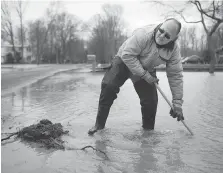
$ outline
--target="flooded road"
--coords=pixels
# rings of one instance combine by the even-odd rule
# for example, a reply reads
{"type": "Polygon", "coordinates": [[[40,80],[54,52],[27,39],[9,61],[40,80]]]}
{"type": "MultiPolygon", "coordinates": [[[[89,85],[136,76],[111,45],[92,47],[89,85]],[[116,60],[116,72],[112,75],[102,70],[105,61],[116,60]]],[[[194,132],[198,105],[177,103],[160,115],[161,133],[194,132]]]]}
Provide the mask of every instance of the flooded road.
{"type": "MultiPolygon", "coordinates": [[[[104,155],[91,149],[85,151],[75,150],[68,150],[62,151],[48,150],[16,140],[11,139],[2,143],[2,173],[58,172],[97,173],[109,172],[114,173],[118,172],[131,173],[160,173],[164,172],[191,173],[219,173],[223,172],[223,103],[223,73],[217,72],[212,76],[208,73],[194,72],[196,73],[184,72],[184,104],[183,106],[185,121],[190,128],[194,132],[195,136],[191,136],[183,124],[169,116],[169,106],[159,93],[159,99],[155,130],[150,132],[141,130],[141,116],[139,99],[130,80],[127,81],[121,89],[119,94],[112,107],[107,121],[106,128],[92,136],[88,136],[87,131],[94,125],[96,116],[101,82],[104,73],[75,72],[71,71],[61,73],[38,82],[6,97],[2,97],[2,132],[14,132],[19,129],[37,122],[41,119],[46,118],[55,123],[60,122],[69,133],[71,135],[62,137],[68,147],[77,148],[81,148],[87,145],[91,145],[105,152],[110,159],[106,159],[104,155]]],[[[157,75],[160,80],[159,86],[171,101],[171,95],[165,72],[158,72],[157,75]]]]}

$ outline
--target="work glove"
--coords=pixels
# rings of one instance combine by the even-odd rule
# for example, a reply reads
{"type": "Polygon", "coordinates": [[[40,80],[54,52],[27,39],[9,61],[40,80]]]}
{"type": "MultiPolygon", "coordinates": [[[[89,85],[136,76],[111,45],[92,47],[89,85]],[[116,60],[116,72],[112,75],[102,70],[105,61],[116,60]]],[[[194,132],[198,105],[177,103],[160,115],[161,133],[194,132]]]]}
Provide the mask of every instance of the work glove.
{"type": "Polygon", "coordinates": [[[154,77],[147,71],[141,78],[143,79],[150,84],[157,83],[158,83],[159,79],[155,77],[154,77]]]}
{"type": "Polygon", "coordinates": [[[184,120],[183,112],[181,107],[174,107],[174,109],[171,108],[170,113],[170,114],[173,118],[177,118],[177,121],[184,120]]]}

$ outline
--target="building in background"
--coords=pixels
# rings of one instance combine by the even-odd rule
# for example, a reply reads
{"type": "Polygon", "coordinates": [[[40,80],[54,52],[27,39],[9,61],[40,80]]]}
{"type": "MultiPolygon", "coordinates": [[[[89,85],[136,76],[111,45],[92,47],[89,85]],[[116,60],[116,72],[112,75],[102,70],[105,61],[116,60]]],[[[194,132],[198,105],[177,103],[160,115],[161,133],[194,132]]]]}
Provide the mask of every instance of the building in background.
{"type": "MultiPolygon", "coordinates": [[[[14,54],[13,51],[13,46],[7,42],[3,42],[2,44],[1,42],[1,63],[5,63],[7,62],[7,58],[9,55],[9,54],[13,55],[14,54]]],[[[21,63],[32,63],[30,62],[34,60],[34,57],[32,55],[31,49],[29,45],[24,45],[23,48],[23,56],[21,60],[21,63]]],[[[21,55],[22,50],[22,46],[20,45],[15,45],[15,48],[16,52],[17,52],[21,55]]]]}

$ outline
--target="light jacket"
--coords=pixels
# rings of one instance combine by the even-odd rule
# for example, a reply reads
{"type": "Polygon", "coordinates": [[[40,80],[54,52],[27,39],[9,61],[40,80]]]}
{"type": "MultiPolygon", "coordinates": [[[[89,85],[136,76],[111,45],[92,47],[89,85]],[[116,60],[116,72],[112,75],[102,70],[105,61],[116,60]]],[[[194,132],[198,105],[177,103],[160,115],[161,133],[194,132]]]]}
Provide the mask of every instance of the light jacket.
{"type": "Polygon", "coordinates": [[[125,41],[119,49],[116,56],[120,57],[132,73],[131,80],[134,82],[138,81],[146,72],[153,72],[156,67],[162,64],[166,64],[166,72],[168,80],[172,94],[172,101],[173,105],[177,107],[181,107],[183,103],[183,74],[182,76],[183,69],[181,60],[180,49],[175,40],[172,49],[162,48],[158,48],[155,42],[154,38],[155,34],[156,26],[151,25],[146,27],[138,29],[134,32],[132,36],[125,41]]]}

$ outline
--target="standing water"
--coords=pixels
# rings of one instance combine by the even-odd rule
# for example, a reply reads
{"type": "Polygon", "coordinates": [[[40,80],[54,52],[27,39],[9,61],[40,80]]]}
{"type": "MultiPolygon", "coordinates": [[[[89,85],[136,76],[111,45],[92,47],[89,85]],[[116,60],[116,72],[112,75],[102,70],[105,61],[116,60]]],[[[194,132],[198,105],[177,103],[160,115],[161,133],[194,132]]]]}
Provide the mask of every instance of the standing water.
{"type": "MultiPolygon", "coordinates": [[[[169,106],[160,94],[156,119],[155,131],[144,131],[141,127],[141,116],[139,99],[130,80],[125,83],[121,89],[119,94],[112,107],[107,121],[106,128],[97,133],[93,136],[88,136],[87,131],[94,125],[96,116],[101,82],[104,73],[71,72],[61,73],[40,81],[28,87],[23,88],[18,92],[13,93],[9,96],[2,98],[2,132],[14,132],[19,129],[37,122],[42,119],[48,119],[54,123],[60,122],[71,135],[62,137],[68,147],[81,148],[88,145],[92,145],[96,148],[105,152],[109,159],[105,158],[103,154],[87,148],[87,151],[75,150],[46,150],[37,146],[12,139],[6,141],[2,143],[2,172],[18,173],[51,172],[69,172],[88,173],[109,172],[114,173],[118,172],[131,173],[160,173],[164,172],[191,173],[219,173],[223,172],[223,119],[222,115],[223,109],[223,73],[217,72],[212,77],[209,73],[197,72],[194,73],[190,72],[184,72],[184,103],[183,108],[184,112],[185,122],[195,134],[192,137],[182,123],[178,122],[169,115],[169,106]]],[[[171,101],[171,94],[165,72],[158,72],[157,76],[160,79],[159,86],[171,101]]]]}

